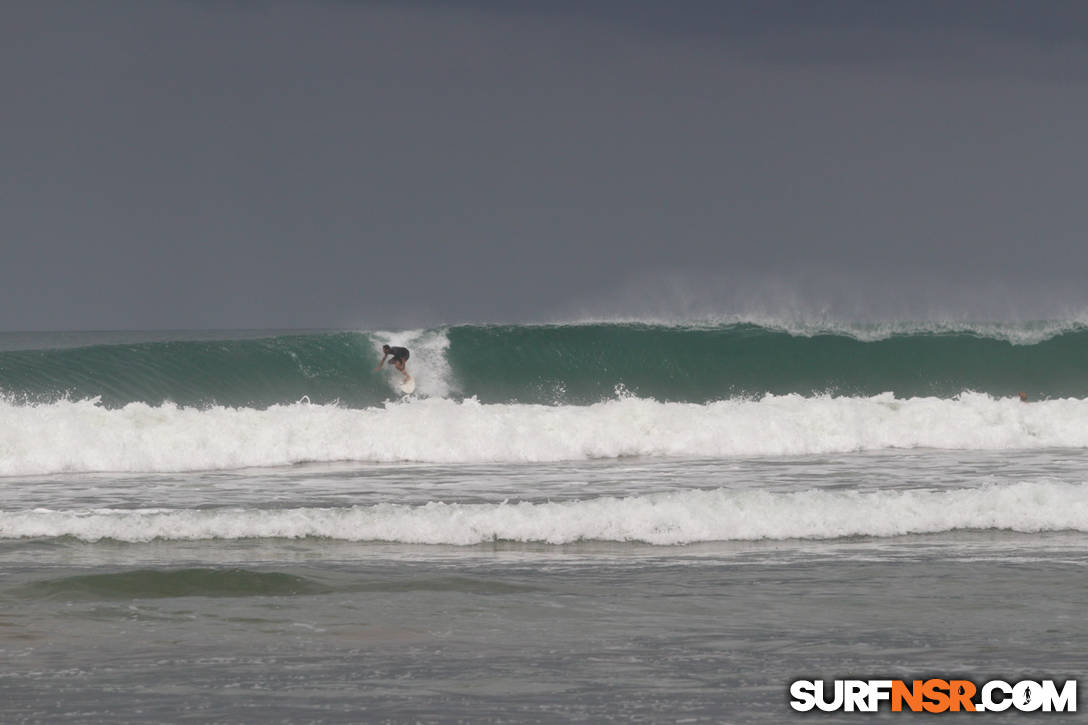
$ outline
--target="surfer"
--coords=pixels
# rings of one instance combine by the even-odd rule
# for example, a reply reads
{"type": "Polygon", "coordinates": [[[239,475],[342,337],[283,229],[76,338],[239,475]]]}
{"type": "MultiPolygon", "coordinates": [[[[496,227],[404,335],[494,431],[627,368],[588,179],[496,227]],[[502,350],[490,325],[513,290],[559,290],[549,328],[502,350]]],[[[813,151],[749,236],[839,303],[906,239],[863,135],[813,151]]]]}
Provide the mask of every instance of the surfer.
{"type": "Polygon", "coordinates": [[[387,344],[382,346],[383,354],[382,360],[376,370],[380,369],[385,362],[387,357],[391,356],[390,363],[399,371],[404,375],[405,381],[409,380],[410,376],[406,371],[405,364],[410,355],[409,350],[403,347],[394,347],[387,344]]]}

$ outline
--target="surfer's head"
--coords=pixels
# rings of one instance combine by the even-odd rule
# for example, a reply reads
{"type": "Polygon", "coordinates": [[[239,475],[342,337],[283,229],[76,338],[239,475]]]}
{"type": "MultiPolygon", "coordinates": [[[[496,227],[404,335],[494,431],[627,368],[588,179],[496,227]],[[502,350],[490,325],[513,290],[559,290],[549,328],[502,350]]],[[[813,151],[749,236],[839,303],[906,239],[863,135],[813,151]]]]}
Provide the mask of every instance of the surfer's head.
{"type": "Polygon", "coordinates": [[[384,353],[388,353],[392,350],[391,349],[390,345],[386,344],[383,344],[382,349],[384,353]]]}

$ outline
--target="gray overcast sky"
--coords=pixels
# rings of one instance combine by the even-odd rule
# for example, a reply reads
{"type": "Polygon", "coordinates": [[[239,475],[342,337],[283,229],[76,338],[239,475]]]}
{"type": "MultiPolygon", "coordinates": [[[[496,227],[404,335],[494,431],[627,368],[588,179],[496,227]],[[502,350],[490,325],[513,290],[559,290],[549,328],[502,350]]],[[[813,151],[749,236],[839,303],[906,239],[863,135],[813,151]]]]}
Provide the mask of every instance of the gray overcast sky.
{"type": "Polygon", "coordinates": [[[592,315],[655,316],[789,310],[845,316],[1031,318],[1087,309],[1088,3],[1034,2],[497,2],[21,1],[6,2],[0,32],[0,246],[0,329],[415,326],[451,321],[535,321],[592,315]]]}

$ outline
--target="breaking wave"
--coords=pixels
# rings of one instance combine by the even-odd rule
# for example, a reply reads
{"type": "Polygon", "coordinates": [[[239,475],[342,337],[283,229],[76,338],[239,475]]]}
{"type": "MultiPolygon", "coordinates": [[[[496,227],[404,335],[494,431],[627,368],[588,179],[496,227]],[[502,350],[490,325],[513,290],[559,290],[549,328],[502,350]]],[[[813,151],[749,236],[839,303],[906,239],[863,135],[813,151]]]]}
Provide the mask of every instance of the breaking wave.
{"type": "Polygon", "coordinates": [[[388,504],[334,508],[172,510],[162,509],[0,512],[0,538],[71,537],[92,542],[104,539],[126,541],[320,537],[352,541],[381,541],[420,544],[470,545],[494,541],[542,542],[560,544],[582,541],[643,542],[662,546],[714,541],[773,539],[830,539],[854,536],[884,537],[972,529],[998,529],[1022,532],[1069,530],[1088,531],[1088,485],[1039,481],[942,491],[924,490],[858,492],[819,490],[779,493],[762,491],[694,490],[623,498],[607,497],[576,501],[469,504],[434,502],[419,506],[388,504]]]}
{"type": "Polygon", "coordinates": [[[483,404],[476,400],[420,399],[361,409],[301,403],[264,408],[188,407],[131,403],[114,410],[92,400],[26,405],[0,402],[0,475],[29,475],[65,472],[206,470],[335,461],[384,462],[544,462],[633,456],[697,458],[811,454],[918,448],[986,450],[1088,446],[1088,400],[1064,399],[1025,403],[1016,399],[969,393],[950,398],[845,397],[788,395],[726,400],[704,404],[663,402],[626,396],[587,406],[483,404]]]}
{"type": "Polygon", "coordinates": [[[588,405],[613,398],[616,389],[665,402],[707,403],[730,398],[798,394],[867,397],[890,391],[900,398],[935,396],[949,398],[969,390],[1004,398],[1023,390],[1033,398],[1088,397],[1088,329],[1076,322],[962,327],[932,324],[789,327],[739,322],[724,324],[591,323],[558,325],[468,325],[400,332],[331,332],[231,338],[136,341],[51,348],[47,342],[17,350],[0,344],[0,394],[23,404],[95,398],[111,409],[133,403],[262,408],[301,400],[363,409],[398,399],[390,370],[375,371],[383,342],[410,348],[409,370],[417,380],[417,396],[497,403],[588,405]]]}

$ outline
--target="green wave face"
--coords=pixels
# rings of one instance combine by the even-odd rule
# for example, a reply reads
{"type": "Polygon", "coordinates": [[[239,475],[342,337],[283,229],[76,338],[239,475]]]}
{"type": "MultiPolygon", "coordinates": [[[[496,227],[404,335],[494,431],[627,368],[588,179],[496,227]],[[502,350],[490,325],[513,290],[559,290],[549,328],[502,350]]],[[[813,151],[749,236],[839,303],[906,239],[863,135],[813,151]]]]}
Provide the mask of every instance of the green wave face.
{"type": "Polygon", "coordinates": [[[702,403],[739,396],[833,394],[867,396],[893,391],[898,397],[933,396],[950,397],[966,390],[1005,396],[1026,390],[1033,397],[1088,396],[1088,330],[1076,329],[1026,346],[973,333],[907,333],[867,342],[849,334],[796,335],[749,324],[707,328],[688,328],[642,325],[600,325],[537,327],[464,327],[450,329],[449,359],[464,389],[478,395],[483,402],[519,401],[592,403],[615,395],[617,385],[637,396],[666,401],[702,403]]]}
{"type": "Polygon", "coordinates": [[[296,401],[306,395],[315,403],[341,402],[353,406],[372,404],[388,396],[388,386],[372,372],[379,358],[367,336],[354,333],[331,333],[238,340],[194,340],[102,345],[63,349],[0,351],[0,390],[18,402],[50,402],[67,397],[73,399],[100,397],[103,404],[113,407],[139,401],[155,405],[168,401],[187,406],[222,405],[260,407],[296,401]]]}
{"type": "Polygon", "coordinates": [[[625,393],[664,401],[703,403],[721,399],[778,394],[869,396],[891,391],[899,397],[931,396],[950,397],[966,390],[1007,397],[1023,389],[1032,397],[1088,397],[1088,328],[1073,327],[1025,345],[975,332],[904,332],[869,341],[847,333],[800,335],[750,324],[692,327],[634,324],[585,324],[546,326],[461,326],[395,336],[348,332],[289,335],[255,339],[192,340],[0,351],[0,392],[16,404],[99,397],[110,408],[137,401],[155,405],[168,401],[185,406],[220,405],[258,407],[294,402],[306,396],[313,402],[365,407],[400,398],[391,386],[392,370],[375,371],[383,341],[402,344],[413,351],[407,367],[417,380],[420,395],[474,396],[483,403],[590,404],[625,393]]]}

